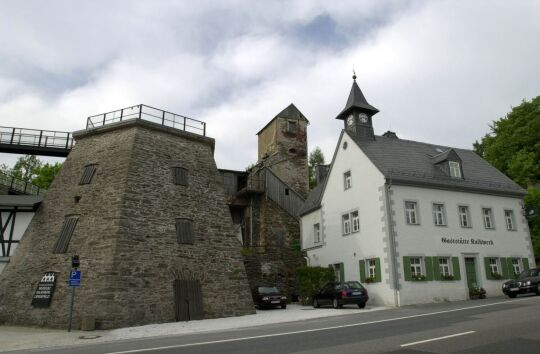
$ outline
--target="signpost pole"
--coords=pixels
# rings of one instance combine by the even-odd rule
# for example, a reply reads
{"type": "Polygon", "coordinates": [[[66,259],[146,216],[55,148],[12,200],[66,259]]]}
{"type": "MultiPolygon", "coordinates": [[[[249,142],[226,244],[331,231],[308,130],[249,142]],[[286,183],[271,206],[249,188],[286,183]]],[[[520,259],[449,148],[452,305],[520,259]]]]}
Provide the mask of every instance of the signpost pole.
{"type": "Polygon", "coordinates": [[[68,332],[71,332],[72,326],[73,309],[74,305],[75,289],[75,287],[72,287],[70,309],[69,319],[68,332]]]}

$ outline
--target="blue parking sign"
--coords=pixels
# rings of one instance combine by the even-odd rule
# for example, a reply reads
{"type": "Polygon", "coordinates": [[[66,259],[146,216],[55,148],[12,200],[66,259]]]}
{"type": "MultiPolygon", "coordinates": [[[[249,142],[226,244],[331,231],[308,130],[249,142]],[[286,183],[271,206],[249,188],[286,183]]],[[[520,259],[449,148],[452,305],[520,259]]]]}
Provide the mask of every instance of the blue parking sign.
{"type": "Polygon", "coordinates": [[[70,287],[78,287],[80,286],[81,278],[81,271],[77,269],[72,269],[70,275],[69,282],[68,282],[70,287]]]}

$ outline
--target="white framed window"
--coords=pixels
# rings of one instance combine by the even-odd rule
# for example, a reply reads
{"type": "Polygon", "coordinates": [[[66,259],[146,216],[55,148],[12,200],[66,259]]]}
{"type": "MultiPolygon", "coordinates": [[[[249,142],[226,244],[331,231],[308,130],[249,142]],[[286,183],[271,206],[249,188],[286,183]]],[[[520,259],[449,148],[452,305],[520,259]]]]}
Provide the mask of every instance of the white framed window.
{"type": "Polygon", "coordinates": [[[351,233],[351,227],[350,214],[347,213],[347,214],[342,215],[342,225],[343,235],[347,235],[351,233]]]}
{"type": "Polygon", "coordinates": [[[469,228],[471,227],[469,206],[458,206],[458,213],[460,222],[460,226],[464,228],[469,228]]]}
{"type": "Polygon", "coordinates": [[[434,203],[433,206],[433,210],[434,224],[437,226],[445,226],[446,224],[446,220],[445,213],[444,204],[438,204],[434,203]]]}
{"type": "Polygon", "coordinates": [[[344,189],[346,190],[351,188],[352,186],[352,180],[351,171],[348,171],[344,173],[344,189]]]}
{"type": "Polygon", "coordinates": [[[513,210],[504,210],[505,222],[507,230],[513,231],[516,230],[515,226],[514,215],[513,210]]]}
{"type": "Polygon", "coordinates": [[[405,204],[405,208],[406,220],[407,224],[415,225],[419,224],[417,212],[417,203],[412,201],[406,201],[405,204]]]}
{"type": "Polygon", "coordinates": [[[449,161],[449,166],[450,176],[454,178],[461,178],[461,172],[460,163],[455,161],[449,161]]]}
{"type": "Polygon", "coordinates": [[[287,129],[288,133],[291,133],[296,134],[297,132],[297,123],[298,122],[289,120],[288,122],[287,120],[287,129]]]}
{"type": "Polygon", "coordinates": [[[514,274],[517,275],[520,273],[521,273],[522,267],[521,269],[520,259],[518,258],[512,258],[511,261],[512,266],[514,274]]]}
{"type": "Polygon", "coordinates": [[[450,262],[450,258],[448,257],[440,257],[439,260],[439,268],[440,274],[444,276],[448,276],[452,275],[451,273],[450,262]]]}
{"type": "Polygon", "coordinates": [[[374,259],[368,259],[367,262],[367,277],[371,278],[375,278],[376,276],[376,260],[374,259]]]}
{"type": "Polygon", "coordinates": [[[359,211],[353,211],[352,213],[351,211],[352,227],[352,232],[358,232],[360,229],[359,211]]]}
{"type": "Polygon", "coordinates": [[[482,211],[483,219],[485,228],[488,229],[492,229],[494,228],[493,219],[492,209],[490,208],[483,208],[482,211]]]}
{"type": "Polygon", "coordinates": [[[418,277],[423,275],[422,258],[423,257],[410,257],[410,263],[411,275],[414,277],[418,277]]]}
{"type": "Polygon", "coordinates": [[[499,259],[494,257],[490,258],[489,257],[489,262],[490,270],[492,274],[500,274],[500,270],[499,259]]]}
{"type": "Polygon", "coordinates": [[[313,228],[314,230],[314,241],[315,243],[319,243],[320,241],[320,225],[319,223],[315,223],[313,228]]]}

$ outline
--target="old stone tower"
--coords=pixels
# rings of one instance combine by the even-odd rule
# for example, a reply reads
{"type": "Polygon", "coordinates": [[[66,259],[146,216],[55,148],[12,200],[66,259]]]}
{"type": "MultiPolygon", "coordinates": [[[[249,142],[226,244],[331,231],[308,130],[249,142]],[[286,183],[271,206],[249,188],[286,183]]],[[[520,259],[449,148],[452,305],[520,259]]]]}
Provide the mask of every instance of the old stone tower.
{"type": "Polygon", "coordinates": [[[295,269],[306,264],[300,249],[300,231],[298,214],[308,190],[307,129],[309,122],[306,118],[292,103],[276,116],[258,133],[258,161],[248,172],[240,171],[220,170],[226,190],[229,196],[228,203],[238,231],[238,237],[242,239],[244,259],[251,288],[261,284],[272,284],[278,286],[291,297],[298,295],[295,269]]]}
{"type": "Polygon", "coordinates": [[[213,158],[214,140],[205,136],[203,129],[195,133],[184,131],[189,127],[203,122],[181,122],[167,126],[165,119],[175,119],[167,112],[163,112],[163,122],[153,123],[137,117],[73,133],[77,142],[31,223],[15,255],[0,277],[0,322],[14,324],[65,327],[68,315],[70,289],[66,286],[73,253],[81,258],[82,285],[77,291],[75,306],[75,324],[85,317],[95,318],[96,328],[111,328],[188,319],[222,317],[254,313],[239,241],[235,238],[232,220],[226,204],[220,177],[213,158]],[[39,308],[31,305],[37,284],[46,272],[56,272],[56,287],[49,307],[39,308]]]}

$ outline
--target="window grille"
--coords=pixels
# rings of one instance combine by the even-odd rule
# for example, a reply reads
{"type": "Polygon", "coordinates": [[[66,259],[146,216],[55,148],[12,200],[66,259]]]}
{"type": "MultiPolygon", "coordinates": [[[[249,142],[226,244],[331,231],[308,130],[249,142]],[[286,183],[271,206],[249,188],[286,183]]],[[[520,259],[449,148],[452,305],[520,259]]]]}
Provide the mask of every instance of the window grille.
{"type": "Polygon", "coordinates": [[[175,185],[189,186],[188,185],[189,181],[189,177],[188,170],[184,168],[180,167],[174,167],[172,168],[173,176],[173,181],[175,185]]]}
{"type": "Polygon", "coordinates": [[[410,263],[411,275],[416,277],[422,275],[421,257],[411,257],[410,259],[410,263]]]}
{"type": "Polygon", "coordinates": [[[179,219],[177,220],[176,221],[176,229],[177,243],[180,244],[192,244],[194,243],[194,239],[192,227],[192,221],[188,219],[179,219]]]}
{"type": "Polygon", "coordinates": [[[314,224],[314,241],[315,243],[319,243],[320,241],[320,225],[321,224],[318,223],[314,224]]]}
{"type": "Polygon", "coordinates": [[[506,225],[507,230],[515,230],[514,215],[512,210],[506,210],[504,211],[505,215],[505,219],[506,225]]]}
{"type": "Polygon", "coordinates": [[[446,225],[444,209],[444,205],[442,204],[433,204],[433,209],[434,221],[435,225],[439,226],[443,226],[446,225]]]}
{"type": "Polygon", "coordinates": [[[351,188],[352,186],[352,180],[351,171],[348,171],[344,173],[344,189],[346,190],[351,188]]]}
{"type": "Polygon", "coordinates": [[[66,216],[58,239],[53,249],[53,253],[66,253],[69,243],[75,228],[78,221],[78,216],[66,216]]]}
{"type": "Polygon", "coordinates": [[[449,258],[444,257],[440,257],[442,258],[439,258],[439,266],[440,274],[446,276],[447,276],[451,275],[450,270],[450,263],[449,258]]]}
{"type": "Polygon", "coordinates": [[[352,232],[358,232],[360,229],[359,212],[357,211],[355,211],[351,213],[352,225],[352,232]]]}
{"type": "Polygon", "coordinates": [[[79,185],[90,184],[94,175],[96,171],[96,164],[92,164],[84,167],[79,183],[79,185]]]}
{"type": "Polygon", "coordinates": [[[489,208],[486,208],[482,209],[482,210],[484,222],[484,225],[486,229],[492,229],[494,228],[493,224],[492,215],[492,210],[489,208]]]}

